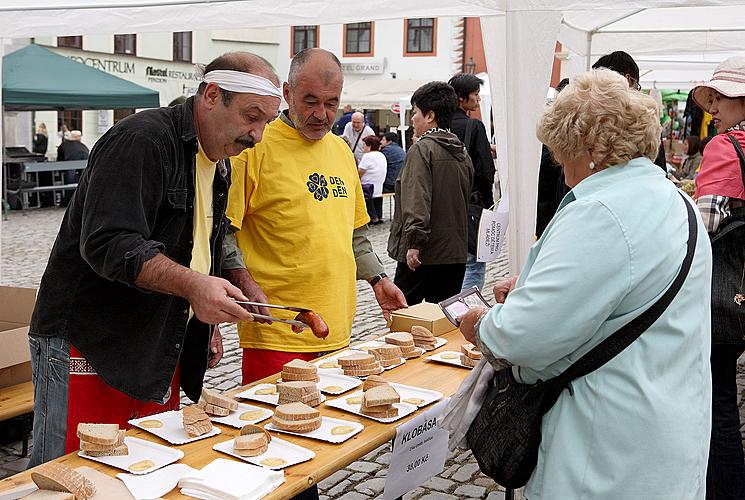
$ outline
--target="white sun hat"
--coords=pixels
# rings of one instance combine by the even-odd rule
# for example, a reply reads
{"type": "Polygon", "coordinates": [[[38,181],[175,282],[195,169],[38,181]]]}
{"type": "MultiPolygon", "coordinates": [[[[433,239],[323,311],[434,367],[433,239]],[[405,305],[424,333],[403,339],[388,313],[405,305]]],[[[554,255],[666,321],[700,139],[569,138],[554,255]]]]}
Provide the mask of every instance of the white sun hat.
{"type": "Polygon", "coordinates": [[[729,98],[745,97],[745,57],[739,56],[735,56],[727,59],[720,63],[716,68],[712,78],[709,82],[695,87],[692,91],[692,96],[695,103],[704,110],[708,112],[711,106],[713,99],[713,90],[729,98]]]}

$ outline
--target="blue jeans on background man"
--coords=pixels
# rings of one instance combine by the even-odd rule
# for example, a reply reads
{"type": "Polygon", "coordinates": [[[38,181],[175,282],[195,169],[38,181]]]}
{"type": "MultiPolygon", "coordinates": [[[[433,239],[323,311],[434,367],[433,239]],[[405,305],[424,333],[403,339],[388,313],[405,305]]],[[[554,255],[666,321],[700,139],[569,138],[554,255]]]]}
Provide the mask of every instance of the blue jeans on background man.
{"type": "Polygon", "coordinates": [[[477,286],[481,290],[483,289],[485,280],[485,274],[486,262],[477,262],[475,255],[469,253],[467,259],[465,276],[463,282],[461,292],[473,286],[477,286]]]}
{"type": "Polygon", "coordinates": [[[33,445],[29,464],[29,468],[54,459],[64,455],[66,443],[67,417],[67,408],[70,366],[69,355],[69,344],[66,340],[55,337],[43,337],[29,336],[34,391],[33,445]]]}

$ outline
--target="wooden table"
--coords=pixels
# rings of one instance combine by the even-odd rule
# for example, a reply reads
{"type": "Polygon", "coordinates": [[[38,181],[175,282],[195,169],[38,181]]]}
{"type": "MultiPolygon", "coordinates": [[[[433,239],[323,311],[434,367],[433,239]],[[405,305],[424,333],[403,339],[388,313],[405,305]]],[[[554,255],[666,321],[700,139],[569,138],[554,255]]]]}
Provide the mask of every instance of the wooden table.
{"type": "MultiPolygon", "coordinates": [[[[321,404],[317,408],[324,415],[362,423],[365,427],[360,433],[341,444],[334,444],[318,440],[280,433],[272,434],[311,450],[317,454],[312,460],[284,468],[285,483],[267,496],[266,499],[287,499],[299,493],[386,443],[395,437],[396,426],[419,414],[420,410],[394,423],[385,424],[321,404]]],[[[382,374],[387,380],[439,391],[448,396],[455,392],[470,370],[427,360],[428,355],[447,350],[460,352],[460,346],[465,342],[458,330],[441,335],[449,341],[445,346],[417,358],[408,360],[402,365],[382,374]]],[[[170,446],[184,451],[185,456],[179,462],[200,469],[215,459],[229,457],[212,449],[213,445],[238,435],[238,429],[218,424],[223,432],[219,435],[179,446],[170,446]]],[[[55,460],[72,467],[88,466],[113,476],[121,470],[89,460],[78,457],[76,452],[55,460]]],[[[0,481],[0,494],[30,482],[29,470],[0,481]]],[[[169,444],[150,433],[134,428],[126,434],[162,444],[169,444]]],[[[246,387],[262,383],[274,383],[279,375],[273,375],[246,387]]],[[[176,487],[165,498],[185,498],[176,487]]],[[[251,400],[250,404],[270,408],[274,407],[251,400]]],[[[245,389],[244,387],[225,393],[231,396],[245,389]]]]}

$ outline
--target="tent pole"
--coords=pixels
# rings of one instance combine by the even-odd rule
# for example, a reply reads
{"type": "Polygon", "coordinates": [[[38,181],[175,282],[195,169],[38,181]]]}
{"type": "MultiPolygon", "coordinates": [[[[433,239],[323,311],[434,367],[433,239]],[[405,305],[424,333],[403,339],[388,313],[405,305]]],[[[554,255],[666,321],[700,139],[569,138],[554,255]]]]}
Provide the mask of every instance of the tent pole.
{"type": "MultiPolygon", "coordinates": [[[[5,50],[5,38],[0,38],[0,153],[3,157],[2,168],[0,168],[0,186],[2,186],[3,192],[3,196],[0,202],[3,204],[1,208],[4,220],[7,216],[7,212],[9,205],[7,198],[7,180],[5,175],[4,132],[4,106],[2,103],[2,62],[5,50]]],[[[0,285],[2,282],[3,273],[2,256],[2,246],[0,243],[0,285]]],[[[0,221],[0,241],[2,241],[2,221],[0,221]]]]}
{"type": "Polygon", "coordinates": [[[586,71],[590,71],[591,69],[591,60],[592,42],[593,32],[591,31],[587,33],[586,57],[586,71]]]}

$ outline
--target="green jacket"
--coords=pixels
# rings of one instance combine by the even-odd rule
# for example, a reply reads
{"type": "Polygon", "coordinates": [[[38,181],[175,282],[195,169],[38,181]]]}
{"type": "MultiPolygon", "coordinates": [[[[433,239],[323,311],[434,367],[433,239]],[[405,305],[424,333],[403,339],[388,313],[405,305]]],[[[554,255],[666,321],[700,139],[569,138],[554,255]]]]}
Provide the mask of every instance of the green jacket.
{"type": "Polygon", "coordinates": [[[403,168],[395,184],[396,207],[388,244],[388,254],[396,261],[405,263],[408,248],[421,250],[419,258],[423,265],[450,264],[466,263],[467,257],[467,233],[468,201],[472,186],[474,172],[471,161],[459,139],[452,133],[438,130],[425,135],[408,150],[403,168]]]}

